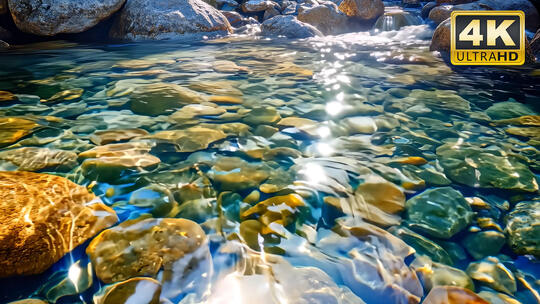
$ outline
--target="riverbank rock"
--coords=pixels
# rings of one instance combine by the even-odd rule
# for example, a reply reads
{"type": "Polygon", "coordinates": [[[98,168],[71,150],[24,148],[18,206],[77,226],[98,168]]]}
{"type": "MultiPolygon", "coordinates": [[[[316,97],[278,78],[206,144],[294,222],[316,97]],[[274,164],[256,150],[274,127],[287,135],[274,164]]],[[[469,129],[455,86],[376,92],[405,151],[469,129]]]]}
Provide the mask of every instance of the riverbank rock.
{"type": "Polygon", "coordinates": [[[312,25],[326,35],[340,34],[347,31],[347,16],[339,10],[337,5],[329,0],[320,5],[300,11],[298,15],[298,20],[312,25]]]}
{"type": "Polygon", "coordinates": [[[107,283],[117,282],[140,276],[156,277],[161,269],[165,272],[163,278],[170,279],[173,273],[183,267],[181,262],[188,264],[191,254],[200,248],[206,246],[206,235],[200,226],[194,222],[184,219],[167,218],[155,219],[148,219],[127,221],[113,228],[104,231],[92,240],[86,251],[91,260],[98,278],[107,283]],[[183,261],[185,257],[189,259],[183,261]]]}
{"type": "Polygon", "coordinates": [[[531,254],[537,257],[540,257],[540,240],[537,235],[540,235],[540,216],[539,212],[540,208],[540,201],[519,202],[512,211],[506,216],[506,227],[505,232],[509,235],[508,242],[511,249],[518,254],[531,254]]]}
{"type": "Polygon", "coordinates": [[[64,33],[79,33],[90,29],[101,21],[106,19],[121,8],[126,0],[87,0],[83,1],[75,0],[49,1],[44,2],[41,0],[8,0],[9,9],[16,25],[21,31],[42,36],[51,36],[64,33]]]}
{"type": "Polygon", "coordinates": [[[468,226],[472,218],[473,214],[469,205],[461,193],[449,187],[441,187],[427,190],[407,201],[405,207],[407,211],[407,222],[411,228],[438,238],[448,239],[468,226]]]}
{"type": "Polygon", "coordinates": [[[450,17],[439,24],[435,30],[432,39],[430,47],[430,51],[437,51],[443,53],[450,53],[450,44],[451,26],[451,22],[450,17]]]}
{"type": "Polygon", "coordinates": [[[374,20],[380,16],[384,13],[384,3],[380,0],[345,0],[339,5],[339,9],[349,17],[355,19],[362,21],[374,20]]]}
{"type": "Polygon", "coordinates": [[[478,2],[495,10],[522,10],[525,14],[525,25],[526,29],[535,32],[540,26],[540,15],[537,9],[533,4],[536,1],[524,0],[480,0],[478,2]]]}
{"type": "Polygon", "coordinates": [[[116,18],[110,32],[111,39],[139,40],[162,39],[176,39],[184,37],[188,35],[196,37],[211,34],[226,34],[233,31],[226,17],[213,7],[206,3],[200,0],[161,0],[157,1],[145,0],[129,0],[116,18]]]}
{"type": "Polygon", "coordinates": [[[318,29],[311,25],[300,21],[294,16],[288,15],[280,15],[269,19],[263,22],[261,26],[261,34],[265,36],[284,36],[288,38],[306,38],[323,35],[318,29]]]}
{"type": "Polygon", "coordinates": [[[441,5],[434,8],[430,10],[429,15],[429,19],[433,21],[435,24],[439,24],[450,17],[453,11],[470,10],[489,10],[493,9],[489,6],[480,2],[475,2],[471,3],[455,5],[441,5]]]}
{"type": "Polygon", "coordinates": [[[2,40],[0,40],[0,49],[5,49],[9,47],[10,45],[6,42],[2,40]]]}
{"type": "Polygon", "coordinates": [[[25,172],[0,172],[0,207],[0,277],[7,277],[17,275],[28,275],[41,273],[66,254],[101,230],[114,224],[117,220],[115,212],[102,203],[100,199],[88,192],[86,188],[78,185],[62,177],[44,174],[25,172]]]}

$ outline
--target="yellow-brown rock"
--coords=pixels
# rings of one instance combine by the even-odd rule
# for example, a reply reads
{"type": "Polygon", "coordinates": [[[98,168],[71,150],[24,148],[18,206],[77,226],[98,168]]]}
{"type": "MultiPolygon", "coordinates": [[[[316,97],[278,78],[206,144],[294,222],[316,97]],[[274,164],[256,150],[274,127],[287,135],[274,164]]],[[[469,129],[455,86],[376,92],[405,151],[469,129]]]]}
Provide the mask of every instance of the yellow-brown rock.
{"type": "Polygon", "coordinates": [[[0,237],[0,277],[7,277],[17,275],[28,275],[41,273],[47,269],[66,254],[103,229],[116,223],[117,217],[114,211],[102,203],[100,199],[88,192],[86,188],[78,185],[62,177],[44,174],[25,172],[0,172],[0,237]]]}
{"type": "Polygon", "coordinates": [[[145,277],[137,277],[121,282],[106,286],[103,290],[100,291],[98,295],[94,296],[94,304],[108,304],[131,303],[127,299],[137,299],[135,303],[142,304],[160,304],[161,285],[160,282],[154,279],[145,277]]]}
{"type": "Polygon", "coordinates": [[[147,137],[145,138],[168,142],[175,144],[178,152],[192,152],[208,148],[209,144],[227,137],[227,135],[222,131],[198,126],[196,126],[181,130],[171,130],[161,131],[147,137]]]}
{"type": "Polygon", "coordinates": [[[65,90],[57,93],[52,96],[48,99],[44,100],[41,101],[44,103],[56,103],[64,101],[69,101],[77,99],[81,97],[84,92],[84,90],[80,88],[76,88],[76,89],[65,90]]]}
{"type": "Polygon", "coordinates": [[[40,127],[41,126],[33,121],[21,118],[15,117],[0,117],[0,147],[12,144],[19,140],[19,139],[28,135],[40,127]]]}
{"type": "Polygon", "coordinates": [[[104,231],[92,240],[86,251],[91,260],[98,278],[107,283],[117,282],[140,276],[155,277],[160,270],[164,270],[164,278],[168,277],[167,272],[173,272],[174,263],[188,254],[193,252],[206,243],[206,236],[203,230],[197,223],[184,219],[169,218],[157,219],[152,218],[140,220],[130,220],[110,229],[104,231]]]}
{"type": "Polygon", "coordinates": [[[489,303],[473,292],[468,289],[463,288],[454,286],[438,286],[433,288],[424,300],[422,304],[489,304],[489,303]]]}
{"type": "Polygon", "coordinates": [[[527,116],[522,116],[515,118],[509,119],[497,120],[492,123],[495,125],[514,125],[533,126],[540,127],[540,115],[525,115],[527,116]]]}
{"type": "Polygon", "coordinates": [[[0,91],[0,106],[2,102],[8,102],[15,101],[18,99],[13,93],[6,91],[0,91]]]}

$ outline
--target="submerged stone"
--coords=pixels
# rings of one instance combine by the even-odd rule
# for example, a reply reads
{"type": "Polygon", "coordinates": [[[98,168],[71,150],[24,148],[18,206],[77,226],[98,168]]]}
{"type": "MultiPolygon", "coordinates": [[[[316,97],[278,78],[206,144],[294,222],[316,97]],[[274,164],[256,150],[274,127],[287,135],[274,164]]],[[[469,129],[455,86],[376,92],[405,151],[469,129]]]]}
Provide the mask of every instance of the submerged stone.
{"type": "Polygon", "coordinates": [[[258,187],[263,181],[267,180],[270,175],[271,168],[266,166],[260,165],[250,164],[242,159],[237,157],[223,157],[218,160],[212,168],[210,176],[216,184],[217,188],[222,190],[239,191],[246,189],[258,187]]]}
{"type": "Polygon", "coordinates": [[[426,297],[423,302],[425,304],[491,304],[485,300],[478,295],[468,289],[463,288],[455,286],[438,286],[433,288],[426,297]]]}
{"type": "Polygon", "coordinates": [[[0,106],[1,106],[10,102],[17,101],[18,99],[16,95],[10,92],[6,91],[0,91],[0,106]]]}
{"type": "Polygon", "coordinates": [[[86,251],[92,261],[96,274],[100,280],[106,283],[117,282],[140,276],[156,277],[159,273],[163,271],[162,280],[171,280],[177,275],[183,275],[184,265],[196,258],[195,252],[200,248],[207,246],[206,234],[198,224],[189,220],[169,218],[155,219],[150,218],[141,220],[128,220],[115,227],[104,231],[92,240],[86,251]],[[177,273],[180,269],[182,273],[177,273]]]}
{"type": "Polygon", "coordinates": [[[464,246],[474,259],[478,260],[483,258],[487,256],[493,256],[497,255],[506,242],[506,238],[504,234],[500,232],[496,231],[489,230],[487,231],[482,231],[478,232],[470,233],[464,238],[463,243],[464,246]]]}
{"type": "Polygon", "coordinates": [[[106,286],[96,294],[95,294],[93,299],[95,304],[117,304],[121,303],[152,304],[160,304],[161,285],[160,282],[154,279],[145,277],[138,277],[106,286]]]}
{"type": "Polygon", "coordinates": [[[131,103],[130,108],[134,113],[144,115],[155,116],[173,112],[175,109],[179,108],[183,105],[202,102],[203,100],[202,96],[198,93],[189,89],[173,83],[155,83],[136,87],[133,93],[130,94],[131,103]]]}
{"type": "Polygon", "coordinates": [[[470,277],[463,271],[459,269],[440,263],[433,262],[429,257],[424,256],[420,256],[415,259],[411,265],[411,268],[415,270],[422,281],[426,292],[427,292],[437,286],[456,286],[469,289],[474,291],[474,284],[470,277]]]}
{"type": "Polygon", "coordinates": [[[93,143],[97,145],[104,145],[118,142],[127,141],[134,138],[150,134],[146,130],[142,129],[109,129],[111,130],[98,131],[94,132],[90,138],[93,143]]]}
{"type": "Polygon", "coordinates": [[[517,290],[517,286],[515,277],[511,270],[510,270],[495,257],[488,257],[481,261],[472,263],[468,266],[467,271],[470,277],[496,290],[509,294],[514,294],[517,290]]]}
{"type": "Polygon", "coordinates": [[[16,117],[0,117],[0,147],[6,146],[16,142],[20,139],[32,133],[36,130],[42,126],[34,121],[16,117]]]}
{"type": "Polygon", "coordinates": [[[212,129],[205,127],[196,126],[180,130],[171,130],[161,131],[144,138],[156,140],[158,142],[166,142],[174,144],[178,152],[192,152],[205,149],[211,144],[227,137],[226,133],[221,130],[212,129]]]}
{"type": "Polygon", "coordinates": [[[42,100],[43,103],[50,104],[57,103],[65,101],[70,101],[75,100],[81,97],[84,92],[84,89],[78,88],[74,89],[65,90],[57,93],[45,100],[42,100]]]}
{"type": "Polygon", "coordinates": [[[243,120],[246,123],[252,125],[267,124],[271,124],[277,122],[281,117],[275,108],[271,107],[265,108],[255,108],[251,110],[243,120]]]}
{"type": "Polygon", "coordinates": [[[472,219],[473,213],[469,205],[461,193],[449,187],[441,187],[427,190],[413,197],[406,202],[407,218],[407,222],[413,230],[416,230],[438,238],[448,239],[468,226],[472,219]]]}
{"type": "Polygon", "coordinates": [[[65,178],[51,175],[26,172],[0,172],[0,202],[1,206],[0,221],[0,277],[7,277],[17,275],[28,275],[41,273],[66,254],[101,230],[114,224],[117,220],[115,212],[104,204],[94,195],[88,192],[86,188],[73,183],[65,178]]]}
{"type": "Polygon", "coordinates": [[[508,235],[508,243],[511,249],[518,254],[531,254],[536,257],[540,257],[540,201],[527,201],[518,203],[510,213],[505,217],[506,226],[505,231],[508,235]]]}
{"type": "Polygon", "coordinates": [[[73,152],[63,150],[55,149],[31,147],[24,147],[22,148],[14,149],[12,150],[0,151],[0,160],[7,161],[17,166],[17,170],[24,171],[37,171],[45,169],[63,171],[68,170],[74,167],[78,164],[77,159],[77,154],[73,152]]]}
{"type": "Polygon", "coordinates": [[[452,258],[446,250],[438,244],[427,238],[405,227],[394,226],[396,227],[390,227],[389,232],[397,236],[410,246],[414,248],[417,252],[417,254],[429,256],[433,261],[449,265],[453,264],[452,258]]]}
{"type": "Polygon", "coordinates": [[[449,142],[437,148],[437,153],[441,165],[444,169],[447,176],[455,182],[478,188],[496,188],[534,192],[538,190],[538,185],[535,176],[519,157],[508,155],[499,150],[477,148],[471,144],[458,144],[454,142],[449,142]]]}
{"type": "Polygon", "coordinates": [[[486,111],[490,118],[496,120],[517,118],[517,117],[536,114],[529,106],[528,106],[518,102],[512,101],[507,101],[501,102],[496,103],[489,107],[486,111]]]}
{"type": "Polygon", "coordinates": [[[84,175],[88,177],[96,178],[103,181],[115,181],[127,170],[134,170],[139,171],[153,167],[159,164],[162,160],[150,154],[151,145],[140,142],[129,142],[129,143],[107,144],[109,145],[98,146],[79,154],[79,158],[85,159],[81,166],[84,175]]]}

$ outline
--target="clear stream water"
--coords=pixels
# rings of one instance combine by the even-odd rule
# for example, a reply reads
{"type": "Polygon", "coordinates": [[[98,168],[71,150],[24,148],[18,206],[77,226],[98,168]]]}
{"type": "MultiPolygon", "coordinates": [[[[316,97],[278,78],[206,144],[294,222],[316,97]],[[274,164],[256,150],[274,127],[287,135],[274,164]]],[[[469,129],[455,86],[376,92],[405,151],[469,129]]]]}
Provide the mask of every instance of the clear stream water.
{"type": "MultiPolygon", "coordinates": [[[[188,254],[191,264],[172,272],[173,279],[162,286],[161,302],[186,303],[417,303],[431,288],[425,278],[432,268],[459,283],[465,273],[447,271],[443,263],[465,271],[471,263],[494,260],[471,256],[469,236],[481,231],[498,231],[508,240],[505,217],[518,202],[539,200],[534,180],[516,182],[510,179],[538,173],[538,128],[529,133],[509,134],[507,128],[529,128],[516,122],[502,121],[512,110],[493,111],[494,104],[518,101],[531,115],[540,112],[540,67],[500,68],[474,68],[453,70],[428,50],[433,29],[423,24],[380,33],[356,33],[303,40],[230,38],[192,44],[173,42],[89,45],[66,42],[50,42],[19,47],[0,53],[0,90],[16,93],[20,101],[0,106],[0,116],[26,117],[48,126],[1,150],[29,146],[84,152],[96,146],[95,131],[141,128],[146,135],[132,136],[128,140],[149,146],[147,153],[124,150],[126,160],[159,157],[159,165],[131,165],[110,176],[113,169],[85,166],[82,158],[67,168],[38,170],[63,176],[91,189],[116,211],[121,221],[143,217],[180,217],[200,223],[208,237],[207,251],[188,254]],[[490,210],[473,207],[472,219],[450,238],[441,238],[413,226],[409,207],[392,207],[402,192],[408,200],[430,189],[450,186],[469,198],[481,198],[490,210]],[[163,130],[191,130],[188,142],[152,136],[163,130]],[[441,150],[444,144],[454,150],[471,149],[471,154],[463,158],[441,150]],[[278,196],[274,204],[246,213],[256,203],[278,196]],[[448,165],[452,161],[475,172],[472,177],[448,165]],[[226,136],[203,133],[198,126],[226,136]],[[414,255],[400,238],[417,250],[414,255]],[[497,155],[481,164],[484,155],[497,155]]],[[[55,303],[89,303],[104,285],[88,267],[85,242],[42,275],[0,280],[0,303],[34,296],[55,303]]],[[[523,303],[537,303],[540,272],[535,256],[515,253],[506,242],[495,253],[499,268],[469,269],[475,292],[494,297],[503,293],[523,303]],[[488,282],[479,273],[495,276],[503,287],[488,282]],[[513,281],[517,289],[504,292],[513,281]]],[[[138,285],[129,303],[144,303],[155,286],[138,285]]],[[[449,209],[449,220],[443,210],[423,215],[442,225],[457,218],[449,209]]],[[[538,211],[531,202],[529,221],[538,225],[538,211]]],[[[0,163],[1,170],[16,170],[18,166],[4,159],[0,163]]],[[[475,241],[481,247],[493,241],[489,238],[475,241]]],[[[49,156],[37,156],[33,163],[45,162],[49,156]]]]}

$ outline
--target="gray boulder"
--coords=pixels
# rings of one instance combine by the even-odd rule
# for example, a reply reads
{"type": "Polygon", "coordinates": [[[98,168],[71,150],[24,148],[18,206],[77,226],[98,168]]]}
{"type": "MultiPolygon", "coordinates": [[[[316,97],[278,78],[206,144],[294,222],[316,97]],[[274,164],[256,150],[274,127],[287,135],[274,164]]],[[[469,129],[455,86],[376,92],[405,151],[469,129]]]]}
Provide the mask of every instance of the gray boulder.
{"type": "Polygon", "coordinates": [[[281,16],[276,16],[263,22],[261,26],[261,34],[267,36],[285,36],[288,38],[306,38],[323,35],[320,31],[313,26],[309,24],[299,21],[295,16],[287,15],[279,15],[281,16]]]}
{"type": "Polygon", "coordinates": [[[298,20],[312,25],[326,35],[346,33],[348,20],[346,15],[340,11],[335,3],[326,0],[323,4],[310,8],[304,10],[298,14],[298,20]]]}
{"type": "Polygon", "coordinates": [[[231,27],[226,17],[216,9],[208,4],[200,0],[128,0],[126,4],[120,13],[116,18],[110,32],[110,37],[114,39],[140,40],[165,39],[175,39],[195,36],[197,37],[210,34],[225,34],[231,32],[231,27]]]}
{"type": "Polygon", "coordinates": [[[9,46],[9,44],[1,40],[0,41],[0,49],[8,48],[9,46]]]}
{"type": "Polygon", "coordinates": [[[122,7],[126,0],[51,0],[47,1],[39,0],[7,0],[8,5],[13,19],[17,27],[22,31],[33,34],[43,36],[51,36],[63,33],[78,33],[90,29],[101,21],[108,18],[122,7]]]}

